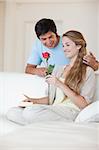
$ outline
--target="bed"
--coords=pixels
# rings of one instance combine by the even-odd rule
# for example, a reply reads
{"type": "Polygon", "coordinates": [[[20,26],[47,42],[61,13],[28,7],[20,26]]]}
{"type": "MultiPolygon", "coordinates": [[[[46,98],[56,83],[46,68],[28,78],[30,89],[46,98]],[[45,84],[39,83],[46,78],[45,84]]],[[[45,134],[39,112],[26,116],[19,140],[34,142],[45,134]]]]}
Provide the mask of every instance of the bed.
{"type": "MultiPolygon", "coordinates": [[[[0,149],[3,150],[67,150],[99,150],[99,120],[98,122],[99,116],[99,101],[96,101],[93,105],[82,111],[80,115],[76,118],[75,122],[55,121],[50,121],[35,123],[25,126],[20,126],[14,123],[10,122],[9,123],[10,129],[8,133],[8,124],[4,124],[1,120],[0,124],[0,128],[2,130],[7,130],[6,134],[1,134],[0,137],[0,149]],[[96,121],[92,120],[92,122],[87,122],[89,118],[93,119],[93,114],[96,118],[96,121]]],[[[21,94],[27,92],[28,90],[33,88],[35,96],[43,96],[44,94],[45,87],[43,86],[46,86],[44,81],[37,77],[36,81],[32,75],[28,75],[19,73],[2,73],[0,75],[0,79],[1,83],[0,85],[2,93],[0,93],[1,102],[0,109],[0,117],[1,119],[3,115],[3,119],[7,121],[5,115],[8,109],[13,106],[17,105],[19,101],[16,101],[23,98],[21,94]],[[39,85],[39,86],[36,84],[35,88],[33,82],[38,81],[39,85]],[[40,89],[40,92],[35,92],[35,89],[40,89]]],[[[30,90],[29,91],[30,92],[25,94],[32,96],[33,92],[33,91],[30,90]]],[[[98,91],[96,94],[97,100],[98,100],[98,91]]],[[[98,73],[96,73],[97,77],[98,73]]]]}
{"type": "Polygon", "coordinates": [[[53,121],[55,122],[50,122],[36,123],[23,127],[7,135],[0,138],[0,149],[3,150],[44,150],[67,150],[65,149],[72,150],[99,150],[99,127],[97,123],[83,124],[74,123],[70,122],[57,122],[53,121]]]}

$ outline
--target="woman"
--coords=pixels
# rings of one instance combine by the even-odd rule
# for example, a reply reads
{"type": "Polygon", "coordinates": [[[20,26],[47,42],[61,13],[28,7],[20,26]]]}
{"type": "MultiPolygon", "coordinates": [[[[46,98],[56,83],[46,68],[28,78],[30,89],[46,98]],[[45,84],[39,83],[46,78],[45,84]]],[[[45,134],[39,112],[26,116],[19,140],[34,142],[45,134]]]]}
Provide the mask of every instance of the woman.
{"type": "Polygon", "coordinates": [[[70,60],[70,64],[62,67],[56,67],[54,70],[52,75],[50,75],[46,76],[46,82],[51,85],[50,86],[49,93],[49,97],[37,98],[38,99],[31,98],[27,98],[25,101],[33,102],[33,106],[31,106],[24,108],[16,107],[18,108],[12,108],[12,109],[8,111],[7,115],[8,119],[17,123],[24,124],[32,123],[38,121],[63,120],[61,121],[74,121],[79,112],[93,101],[94,92],[95,88],[95,77],[94,70],[88,66],[86,66],[83,62],[83,58],[86,54],[86,42],[83,36],[80,32],[71,30],[65,33],[62,38],[63,48],[65,54],[70,60]]]}

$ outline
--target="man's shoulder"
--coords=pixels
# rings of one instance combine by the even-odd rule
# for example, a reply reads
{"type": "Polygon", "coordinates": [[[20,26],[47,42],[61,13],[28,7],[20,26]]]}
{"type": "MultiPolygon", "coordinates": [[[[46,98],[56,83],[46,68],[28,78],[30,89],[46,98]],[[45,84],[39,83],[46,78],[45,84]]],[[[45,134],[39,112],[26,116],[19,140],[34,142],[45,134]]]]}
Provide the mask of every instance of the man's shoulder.
{"type": "Polygon", "coordinates": [[[43,45],[39,39],[37,38],[33,41],[32,48],[33,49],[40,49],[43,45]]]}
{"type": "Polygon", "coordinates": [[[40,40],[37,38],[36,38],[33,43],[34,44],[42,44],[40,40]]]}

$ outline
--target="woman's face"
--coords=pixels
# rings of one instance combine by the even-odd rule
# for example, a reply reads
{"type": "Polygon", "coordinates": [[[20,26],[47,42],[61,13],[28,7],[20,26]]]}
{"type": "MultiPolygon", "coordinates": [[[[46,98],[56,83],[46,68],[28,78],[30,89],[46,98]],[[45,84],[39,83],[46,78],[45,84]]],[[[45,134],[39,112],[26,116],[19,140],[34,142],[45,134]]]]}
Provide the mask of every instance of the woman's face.
{"type": "Polygon", "coordinates": [[[78,56],[79,50],[81,47],[80,45],[76,45],[72,40],[65,36],[62,38],[63,49],[66,56],[66,57],[71,58],[69,59],[76,58],[78,56]]]}

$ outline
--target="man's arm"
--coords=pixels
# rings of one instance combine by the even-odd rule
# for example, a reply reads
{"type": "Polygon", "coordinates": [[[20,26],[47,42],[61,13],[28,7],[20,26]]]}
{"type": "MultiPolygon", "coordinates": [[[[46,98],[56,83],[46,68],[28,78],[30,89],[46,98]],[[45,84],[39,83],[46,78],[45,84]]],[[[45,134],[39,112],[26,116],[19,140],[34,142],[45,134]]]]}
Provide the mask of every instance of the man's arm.
{"type": "Polygon", "coordinates": [[[37,68],[37,65],[27,64],[25,71],[25,73],[36,75],[44,77],[45,76],[46,76],[47,69],[44,67],[37,68]]]}

